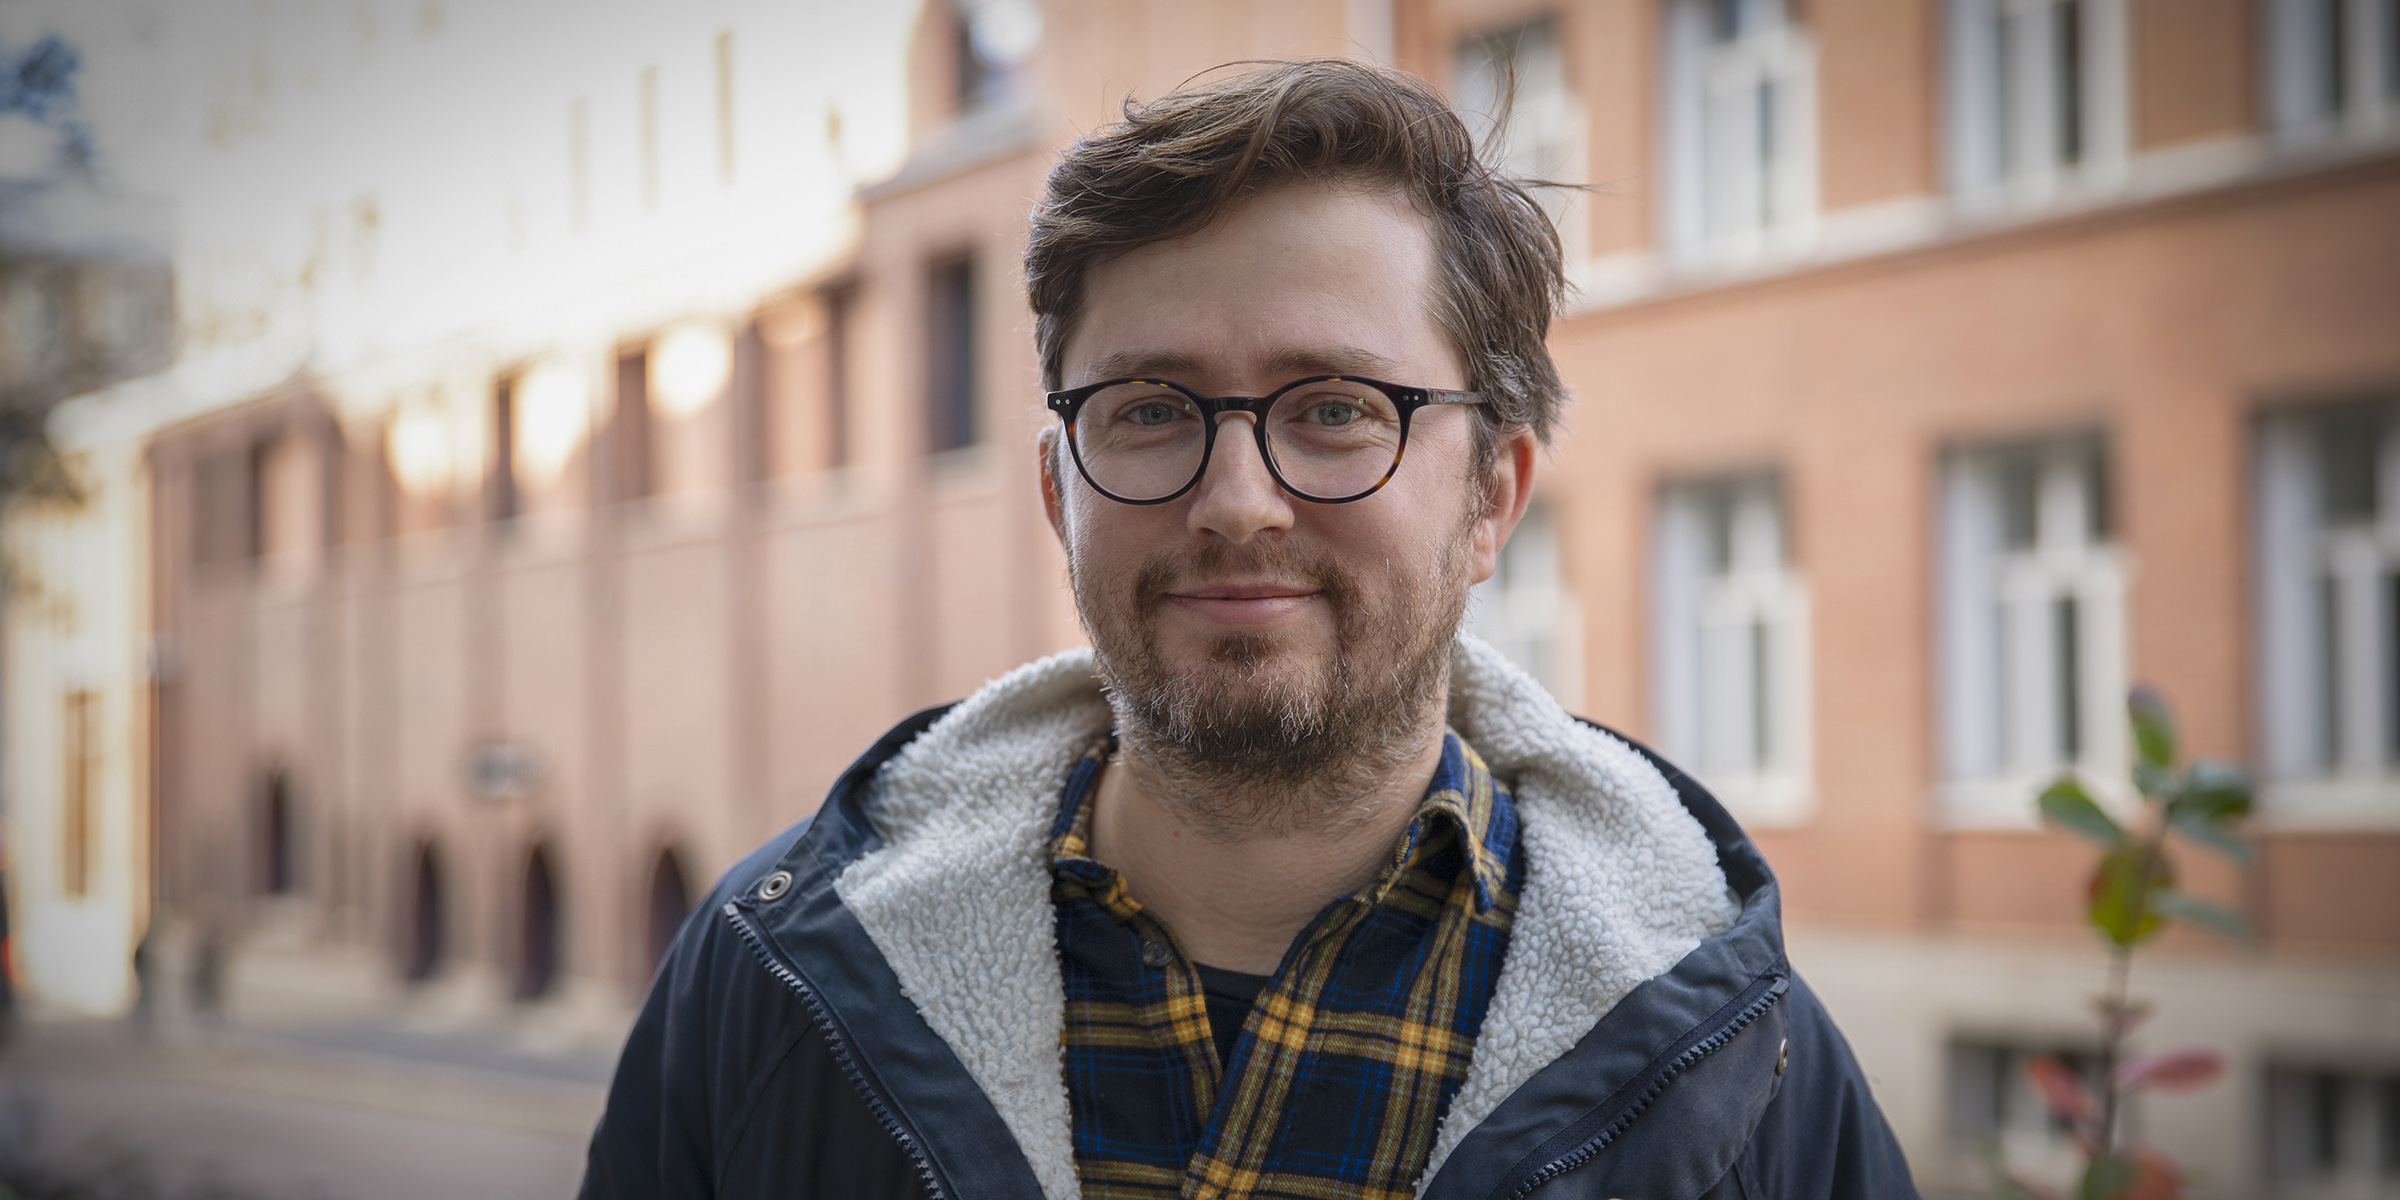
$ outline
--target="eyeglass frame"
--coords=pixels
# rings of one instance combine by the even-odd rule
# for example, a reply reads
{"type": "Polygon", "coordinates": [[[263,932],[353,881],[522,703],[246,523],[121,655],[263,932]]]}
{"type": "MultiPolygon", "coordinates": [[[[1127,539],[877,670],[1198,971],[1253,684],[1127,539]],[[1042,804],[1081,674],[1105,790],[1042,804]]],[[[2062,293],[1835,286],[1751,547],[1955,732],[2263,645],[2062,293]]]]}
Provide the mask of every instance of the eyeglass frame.
{"type": "Polygon", "coordinates": [[[1353,374],[1329,373],[1297,378],[1263,396],[1209,397],[1174,381],[1153,377],[1120,377],[1046,394],[1046,407],[1062,419],[1067,446],[1084,481],[1102,496],[1119,503],[1144,506],[1164,504],[1180,499],[1200,483],[1212,458],[1221,414],[1235,411],[1251,413],[1253,434],[1262,461],[1280,488],[1293,497],[1317,504],[1352,503],[1375,494],[1395,476],[1403,458],[1414,414],[1430,405],[1472,405],[1486,402],[1478,392],[1402,385],[1353,374]],[[1383,393],[1397,408],[1401,434],[1391,464],[1372,486],[1352,495],[1336,498],[1319,497],[1298,489],[1283,477],[1268,443],[1265,415],[1273,403],[1296,388],[1327,381],[1363,384],[1383,393]],[[1107,388],[1132,383],[1169,388],[1197,404],[1205,425],[1203,453],[1190,479],[1173,493],[1155,499],[1137,500],[1120,496],[1099,484],[1081,458],[1073,427],[1084,403],[1107,388]]]}

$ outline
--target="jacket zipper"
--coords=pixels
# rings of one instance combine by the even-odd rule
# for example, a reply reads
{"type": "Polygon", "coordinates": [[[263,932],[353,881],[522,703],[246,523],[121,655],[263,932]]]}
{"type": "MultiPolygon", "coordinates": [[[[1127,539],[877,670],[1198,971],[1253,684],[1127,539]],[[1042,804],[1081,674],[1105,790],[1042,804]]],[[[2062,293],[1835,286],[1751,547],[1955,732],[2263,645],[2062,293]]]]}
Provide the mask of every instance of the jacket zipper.
{"type": "Polygon", "coordinates": [[[867,1078],[829,1012],[812,987],[772,948],[735,901],[728,900],[721,909],[767,970],[801,999],[827,1044],[838,1066],[869,1108],[876,1120],[908,1156],[932,1200],[948,1200],[949,1194],[917,1137],[906,1127],[867,1078]]]}
{"type": "Polygon", "coordinates": [[[1594,1137],[1567,1154],[1539,1168],[1508,1193],[1512,1200],[1522,1200],[1538,1187],[1590,1160],[1612,1144],[1651,1104],[1676,1077],[1709,1054],[1724,1046],[1782,998],[1788,989],[1787,978],[1770,975],[1755,982],[1742,993],[1749,999],[1724,1026],[1695,1042],[1655,1072],[1635,1099],[1594,1137]]]}

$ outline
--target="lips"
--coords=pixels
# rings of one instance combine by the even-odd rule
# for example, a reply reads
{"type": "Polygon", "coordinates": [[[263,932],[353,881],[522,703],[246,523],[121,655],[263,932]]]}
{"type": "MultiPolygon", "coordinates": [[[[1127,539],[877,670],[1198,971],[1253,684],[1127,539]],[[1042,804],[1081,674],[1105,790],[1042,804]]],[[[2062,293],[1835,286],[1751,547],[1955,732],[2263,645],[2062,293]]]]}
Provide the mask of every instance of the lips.
{"type": "Polygon", "coordinates": [[[1286,583],[1263,582],[1214,584],[1172,591],[1167,594],[1168,603],[1178,610],[1217,624],[1236,626],[1254,626],[1270,624],[1300,612],[1317,602],[1321,595],[1316,588],[1286,583]]]}

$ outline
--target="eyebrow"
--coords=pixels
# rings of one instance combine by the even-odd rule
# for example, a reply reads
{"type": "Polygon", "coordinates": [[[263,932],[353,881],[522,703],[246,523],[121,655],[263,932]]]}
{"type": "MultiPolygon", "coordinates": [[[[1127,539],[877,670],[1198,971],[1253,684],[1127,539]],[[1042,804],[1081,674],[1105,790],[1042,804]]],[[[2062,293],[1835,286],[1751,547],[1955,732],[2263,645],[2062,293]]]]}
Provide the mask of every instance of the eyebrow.
{"type": "MultiPolygon", "coordinates": [[[[1350,346],[1287,347],[1267,354],[1262,365],[1272,372],[1285,373],[1295,377],[1316,374],[1357,374],[1383,378],[1401,369],[1397,360],[1364,348],[1350,346]]],[[[1136,349],[1109,354],[1091,363],[1093,379],[1161,376],[1178,379],[1206,370],[1207,360],[1183,350],[1141,350],[1136,349]]]]}

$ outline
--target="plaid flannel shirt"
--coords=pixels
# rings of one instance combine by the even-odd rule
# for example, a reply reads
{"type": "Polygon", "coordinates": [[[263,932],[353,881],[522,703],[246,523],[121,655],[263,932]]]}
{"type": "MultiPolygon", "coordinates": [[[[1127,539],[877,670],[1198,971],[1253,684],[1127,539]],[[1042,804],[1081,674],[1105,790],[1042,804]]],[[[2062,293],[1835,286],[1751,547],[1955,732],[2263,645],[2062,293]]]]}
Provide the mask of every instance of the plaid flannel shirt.
{"type": "Polygon", "coordinates": [[[1327,906],[1293,943],[1272,981],[1257,996],[1226,1071],[1212,1039],[1201,980],[1165,928],[1134,901],[1116,871],[1087,857],[1091,804],[1111,743],[1096,745],[1070,774],[1050,849],[1066,1008],[1063,1048],[1077,1166],[1083,1197],[1333,1197],[1405,1200],[1426,1163],[1438,1124],[1463,1079],[1503,958],[1524,873],[1513,800],[1470,747],[1448,733],[1438,768],[1413,821],[1374,883],[1327,906]]]}

